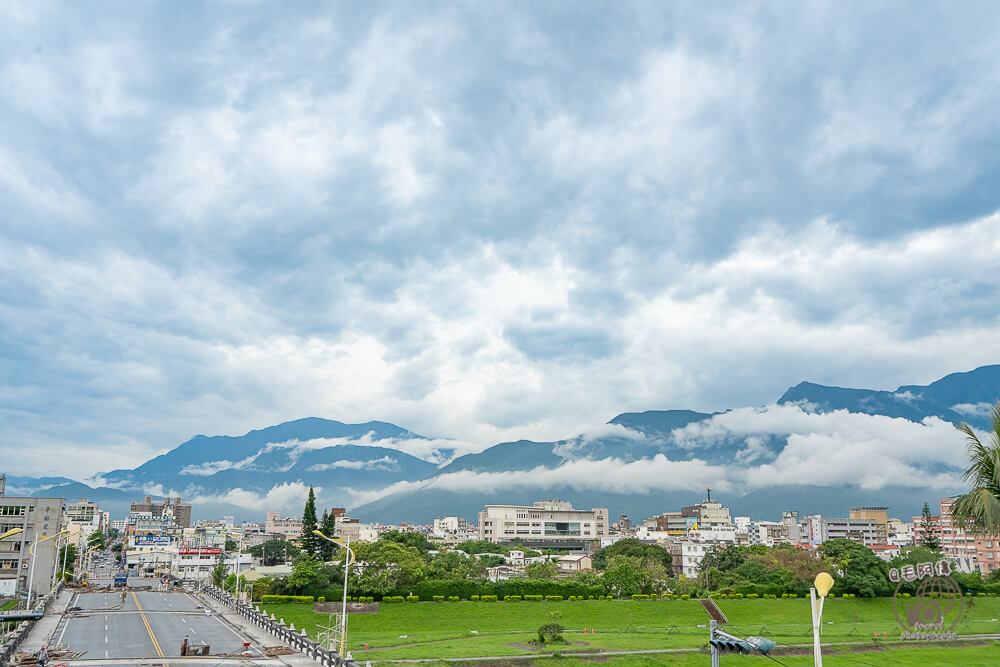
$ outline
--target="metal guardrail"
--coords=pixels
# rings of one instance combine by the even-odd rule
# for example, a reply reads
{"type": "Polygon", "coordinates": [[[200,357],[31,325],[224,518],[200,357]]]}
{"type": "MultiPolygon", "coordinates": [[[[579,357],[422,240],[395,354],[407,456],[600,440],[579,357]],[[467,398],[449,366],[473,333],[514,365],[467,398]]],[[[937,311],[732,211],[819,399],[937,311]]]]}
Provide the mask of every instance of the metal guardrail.
{"type": "Polygon", "coordinates": [[[276,621],[271,617],[259,612],[252,606],[237,600],[230,594],[212,586],[205,586],[201,591],[233,609],[242,616],[255,625],[265,630],[286,643],[292,648],[315,660],[325,667],[356,667],[356,662],[352,660],[345,660],[336,651],[324,649],[319,643],[311,640],[307,637],[304,630],[297,632],[291,629],[283,623],[276,621]]]}

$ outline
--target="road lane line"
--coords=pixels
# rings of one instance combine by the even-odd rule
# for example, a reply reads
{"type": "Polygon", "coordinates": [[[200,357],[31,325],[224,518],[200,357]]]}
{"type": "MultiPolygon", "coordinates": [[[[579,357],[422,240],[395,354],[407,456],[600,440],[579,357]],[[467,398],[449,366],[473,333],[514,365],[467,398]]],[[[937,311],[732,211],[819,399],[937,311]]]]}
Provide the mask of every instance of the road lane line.
{"type": "Polygon", "coordinates": [[[152,630],[135,593],[136,592],[132,592],[132,596],[139,611],[141,619],[147,631],[155,649],[159,657],[165,657],[152,630]]]}

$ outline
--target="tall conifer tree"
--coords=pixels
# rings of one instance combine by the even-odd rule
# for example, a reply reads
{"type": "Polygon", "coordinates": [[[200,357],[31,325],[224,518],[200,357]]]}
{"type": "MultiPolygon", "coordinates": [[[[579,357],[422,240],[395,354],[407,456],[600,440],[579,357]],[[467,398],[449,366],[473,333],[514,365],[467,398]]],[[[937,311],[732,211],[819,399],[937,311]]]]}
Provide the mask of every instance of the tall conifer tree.
{"type": "Polygon", "coordinates": [[[320,557],[321,539],[312,532],[318,528],[317,521],[314,488],[310,486],[309,491],[302,518],[303,527],[300,540],[302,551],[314,556],[320,557]]]}
{"type": "MultiPolygon", "coordinates": [[[[326,535],[330,537],[335,537],[336,531],[336,515],[332,512],[324,512],[323,518],[320,530],[326,535]]],[[[333,560],[334,554],[339,547],[329,541],[323,540],[323,552],[325,561],[333,560]]]]}

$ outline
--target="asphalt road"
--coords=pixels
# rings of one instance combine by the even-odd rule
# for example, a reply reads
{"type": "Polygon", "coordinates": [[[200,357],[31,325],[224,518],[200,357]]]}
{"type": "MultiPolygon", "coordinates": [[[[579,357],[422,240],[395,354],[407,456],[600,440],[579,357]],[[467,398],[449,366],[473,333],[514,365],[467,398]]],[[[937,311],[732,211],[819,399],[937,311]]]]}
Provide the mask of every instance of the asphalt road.
{"type": "Polygon", "coordinates": [[[185,593],[171,592],[129,591],[123,605],[120,593],[80,593],[72,604],[82,609],[72,614],[55,639],[55,643],[68,645],[71,651],[86,651],[83,659],[118,658],[152,658],[179,656],[181,643],[186,635],[192,645],[208,643],[212,654],[231,654],[242,650],[244,639],[215,616],[206,616],[196,601],[185,593]]]}

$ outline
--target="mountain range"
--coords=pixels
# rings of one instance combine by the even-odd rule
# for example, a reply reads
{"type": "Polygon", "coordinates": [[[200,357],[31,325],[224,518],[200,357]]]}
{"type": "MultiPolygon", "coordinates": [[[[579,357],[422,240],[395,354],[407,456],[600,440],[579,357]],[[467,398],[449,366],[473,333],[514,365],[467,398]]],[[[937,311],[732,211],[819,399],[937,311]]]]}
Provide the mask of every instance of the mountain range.
{"type": "Polygon", "coordinates": [[[788,389],[777,401],[763,406],[708,413],[685,410],[657,410],[619,414],[598,430],[557,441],[500,442],[480,452],[458,456],[447,440],[435,440],[383,421],[352,424],[317,418],[300,419],[236,436],[197,436],[131,470],[112,470],[85,482],[64,478],[7,477],[8,494],[93,498],[116,516],[126,514],[129,502],[144,495],[179,495],[193,502],[196,519],[232,514],[242,519],[259,519],[268,510],[299,514],[308,485],[317,487],[322,506],[348,506],[351,515],[364,521],[428,523],[436,516],[457,515],[473,519],[486,503],[525,503],[545,499],[564,499],[579,507],[603,507],[638,519],[698,502],[707,486],[737,514],[776,519],[782,510],[843,516],[851,505],[887,505],[894,516],[909,517],[918,513],[923,502],[959,492],[965,440],[953,426],[964,421],[982,430],[989,427],[989,407],[1000,398],[1000,364],[949,375],[926,386],[906,385],[892,391],[842,388],[804,382],[788,389]]]}

